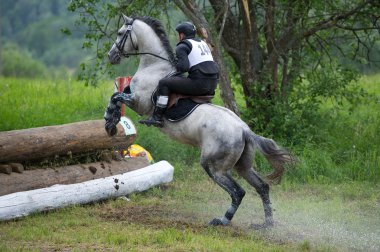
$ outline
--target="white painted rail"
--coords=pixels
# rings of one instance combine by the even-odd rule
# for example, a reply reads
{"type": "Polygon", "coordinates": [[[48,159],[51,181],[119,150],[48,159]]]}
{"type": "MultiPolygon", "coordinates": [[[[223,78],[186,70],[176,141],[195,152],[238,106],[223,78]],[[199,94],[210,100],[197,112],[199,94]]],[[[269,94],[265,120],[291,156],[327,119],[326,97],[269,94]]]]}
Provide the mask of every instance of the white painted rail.
{"type": "Polygon", "coordinates": [[[135,192],[140,192],[162,183],[172,182],[174,169],[167,161],[161,161],[141,169],[121,174],[108,177],[75,184],[65,185],[55,185],[50,187],[39,189],[9,194],[0,197],[0,220],[8,220],[29,215],[30,213],[54,209],[76,204],[83,204],[126,195],[135,192]]]}

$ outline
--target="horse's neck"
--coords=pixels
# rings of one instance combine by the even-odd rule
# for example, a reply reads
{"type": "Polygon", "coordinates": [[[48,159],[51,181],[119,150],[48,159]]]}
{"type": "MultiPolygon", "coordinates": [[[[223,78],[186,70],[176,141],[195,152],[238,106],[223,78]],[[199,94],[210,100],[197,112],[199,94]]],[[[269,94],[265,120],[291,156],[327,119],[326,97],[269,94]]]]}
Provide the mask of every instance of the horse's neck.
{"type": "Polygon", "coordinates": [[[140,60],[139,66],[135,74],[136,80],[136,87],[139,90],[135,90],[137,95],[142,98],[145,97],[149,98],[150,102],[150,97],[153,92],[156,88],[158,84],[158,81],[166,76],[174,70],[172,65],[162,61],[153,63],[152,62],[151,56],[142,56],[140,60]]]}
{"type": "Polygon", "coordinates": [[[138,45],[139,53],[148,53],[160,56],[158,57],[151,55],[141,55],[140,60],[139,69],[142,69],[146,67],[149,67],[156,64],[162,67],[166,67],[171,70],[172,66],[170,62],[162,59],[163,58],[169,60],[169,56],[167,52],[164,48],[161,41],[153,30],[150,26],[141,21],[137,21],[135,32],[138,45]]]}
{"type": "MultiPolygon", "coordinates": [[[[134,92],[135,98],[138,104],[136,109],[138,113],[143,114],[151,113],[150,112],[152,108],[151,95],[158,85],[158,81],[174,70],[174,68],[171,63],[160,58],[150,55],[141,55],[138,69],[135,74],[132,88],[132,92],[134,92]]],[[[141,53],[151,53],[166,59],[169,59],[169,55],[163,47],[162,43],[153,30],[149,26],[142,22],[138,22],[138,27],[136,27],[136,37],[140,54],[141,53]]]]}

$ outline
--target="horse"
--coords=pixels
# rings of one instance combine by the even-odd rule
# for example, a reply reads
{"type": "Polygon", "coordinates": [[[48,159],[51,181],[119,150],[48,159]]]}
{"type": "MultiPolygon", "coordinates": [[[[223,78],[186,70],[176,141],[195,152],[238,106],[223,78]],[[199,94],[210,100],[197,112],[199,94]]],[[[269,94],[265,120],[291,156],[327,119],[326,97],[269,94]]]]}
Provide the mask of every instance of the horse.
{"type": "MultiPolygon", "coordinates": [[[[212,219],[208,224],[215,226],[220,225],[224,226],[229,225],[245,195],[245,191],[230,174],[233,169],[251,185],[259,194],[263,204],[265,219],[263,227],[270,227],[274,225],[273,216],[269,194],[269,185],[253,168],[254,153],[257,149],[263,154],[274,170],[267,178],[279,181],[284,172],[286,164],[291,162],[292,156],[288,151],[278,146],[274,140],[255,134],[244,121],[229,109],[212,104],[206,103],[198,106],[191,114],[181,121],[175,122],[164,120],[164,127],[159,129],[166,135],[182,143],[201,148],[200,164],[212,180],[229,194],[231,198],[231,203],[223,217],[212,219]]],[[[159,80],[175,72],[175,56],[161,22],[151,17],[130,17],[123,15],[124,23],[117,33],[117,37],[108,54],[110,64],[119,64],[121,60],[132,55],[139,55],[140,59],[138,68],[131,81],[130,86],[127,91],[114,94],[111,98],[109,107],[118,107],[122,102],[140,115],[150,115],[153,110],[153,103],[151,97],[158,84],[159,80]]]]}

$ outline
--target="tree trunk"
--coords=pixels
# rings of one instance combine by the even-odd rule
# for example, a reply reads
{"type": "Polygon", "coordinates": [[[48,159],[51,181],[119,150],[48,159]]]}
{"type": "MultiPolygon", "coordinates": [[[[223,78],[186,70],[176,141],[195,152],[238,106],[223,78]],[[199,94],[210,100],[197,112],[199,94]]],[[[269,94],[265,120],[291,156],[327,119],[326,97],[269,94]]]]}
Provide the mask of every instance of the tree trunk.
{"type": "Polygon", "coordinates": [[[220,69],[220,75],[219,79],[220,87],[220,94],[222,99],[225,106],[239,116],[240,114],[239,110],[237,106],[233,91],[231,85],[228,72],[225,65],[220,45],[219,45],[217,46],[216,46],[214,54],[215,60],[218,64],[220,69]]]}
{"type": "Polygon", "coordinates": [[[104,149],[115,148],[125,149],[134,142],[136,135],[136,131],[134,126],[129,120],[128,125],[130,132],[126,127],[126,131],[122,126],[120,122],[117,126],[119,132],[113,137],[108,136],[104,128],[104,120],[93,120],[91,121],[80,122],[56,126],[51,126],[12,131],[0,132],[0,162],[4,162],[34,160],[57,155],[67,155],[104,149]]]}
{"type": "Polygon", "coordinates": [[[47,187],[57,184],[69,184],[78,183],[86,181],[110,176],[120,174],[149,166],[148,160],[144,157],[139,157],[137,158],[132,158],[125,161],[97,162],[93,163],[73,165],[54,168],[27,170],[22,173],[11,173],[10,175],[4,174],[0,174],[0,196],[12,193],[47,187]]]}
{"type": "Polygon", "coordinates": [[[212,53],[215,60],[218,64],[220,68],[220,80],[221,97],[226,107],[238,115],[240,114],[235,100],[230,81],[228,72],[226,68],[222,53],[221,46],[221,42],[217,39],[214,38],[214,36],[210,30],[209,25],[204,15],[193,0],[188,1],[175,0],[173,1],[182,11],[194,24],[199,30],[201,35],[208,43],[212,45],[213,49],[212,53]]]}
{"type": "Polygon", "coordinates": [[[122,174],[75,184],[65,185],[55,185],[51,187],[28,191],[15,193],[0,197],[0,220],[7,220],[24,216],[29,215],[30,213],[49,210],[75,204],[84,204],[127,195],[133,192],[140,192],[162,183],[167,183],[172,181],[174,168],[166,161],[159,162],[144,168],[122,174]]]}

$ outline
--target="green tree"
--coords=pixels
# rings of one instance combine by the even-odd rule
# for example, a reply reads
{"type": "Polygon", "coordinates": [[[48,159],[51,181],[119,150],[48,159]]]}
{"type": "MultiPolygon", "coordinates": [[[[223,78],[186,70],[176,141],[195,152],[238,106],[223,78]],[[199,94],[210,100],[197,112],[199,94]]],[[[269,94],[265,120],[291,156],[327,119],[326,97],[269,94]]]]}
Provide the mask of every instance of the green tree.
{"type": "MultiPolygon", "coordinates": [[[[358,51],[363,50],[368,52],[379,38],[376,31],[380,28],[380,5],[378,1],[371,0],[361,1],[357,0],[337,1],[312,1],[306,0],[292,1],[276,0],[254,1],[243,0],[233,1],[209,0],[210,5],[198,5],[199,1],[187,0],[175,0],[187,16],[195,21],[194,16],[200,12],[208,13],[208,22],[214,24],[213,29],[214,33],[221,31],[221,44],[236,65],[235,77],[242,85],[246,103],[245,116],[250,125],[260,132],[266,131],[266,134],[293,135],[303,131],[312,129],[319,120],[317,112],[321,99],[330,98],[337,100],[348,98],[354,101],[360,93],[350,85],[356,77],[355,73],[350,69],[341,65],[337,57],[355,60],[361,59],[358,51]]],[[[371,62],[371,56],[365,59],[371,62]]]]}
{"type": "Polygon", "coordinates": [[[67,27],[73,28],[75,20],[75,15],[67,10],[67,2],[58,0],[20,0],[16,1],[10,0],[4,0],[1,2],[0,15],[0,22],[2,33],[2,41],[8,43],[13,43],[30,52],[34,58],[40,60],[50,66],[60,66],[64,65],[71,68],[78,67],[80,61],[85,57],[87,52],[81,46],[84,40],[82,31],[73,29],[72,36],[68,37],[62,34],[61,30],[67,27]]]}
{"type": "MultiPolygon", "coordinates": [[[[345,99],[355,103],[362,93],[351,83],[358,77],[354,70],[349,68],[347,64],[342,65],[342,59],[363,60],[366,51],[370,51],[378,40],[377,32],[380,27],[380,4],[374,0],[321,1],[299,0],[295,1],[277,0],[254,1],[242,0],[209,1],[175,0],[174,2],[187,17],[197,25],[198,30],[207,32],[202,34],[216,49],[220,56],[222,48],[229,58],[230,76],[237,84],[241,84],[245,100],[244,116],[247,122],[258,132],[291,137],[298,134],[306,135],[312,133],[320,121],[318,110],[321,100],[330,98],[340,102],[345,99]]],[[[97,55],[99,59],[105,56],[114,38],[112,36],[120,25],[119,13],[124,13],[137,15],[146,14],[164,19],[162,13],[166,13],[174,4],[170,1],[118,1],[113,3],[96,0],[73,0],[68,8],[74,11],[80,11],[80,23],[87,26],[90,32],[85,35],[88,39],[85,46],[97,45],[97,55]]],[[[228,85],[222,85],[224,101],[227,107],[232,107],[229,100],[233,98],[232,89],[227,89],[228,85]]],[[[371,57],[366,57],[366,61],[371,61],[371,57]]]]}

